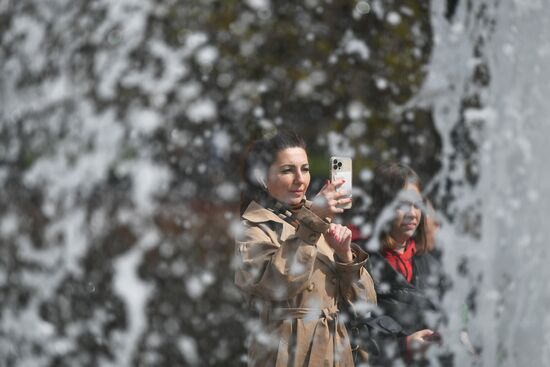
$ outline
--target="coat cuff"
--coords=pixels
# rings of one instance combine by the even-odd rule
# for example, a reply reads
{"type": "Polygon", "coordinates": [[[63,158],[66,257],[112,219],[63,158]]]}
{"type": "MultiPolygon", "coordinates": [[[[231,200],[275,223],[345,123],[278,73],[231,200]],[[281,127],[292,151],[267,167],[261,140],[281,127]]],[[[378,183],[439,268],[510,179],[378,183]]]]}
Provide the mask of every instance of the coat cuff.
{"type": "Polygon", "coordinates": [[[357,245],[355,243],[351,243],[351,248],[353,255],[353,261],[349,263],[340,262],[336,259],[336,267],[339,272],[356,272],[362,268],[365,264],[368,258],[368,254],[357,245]]]}
{"type": "MultiPolygon", "coordinates": [[[[308,200],[304,200],[304,205],[308,210],[312,210],[311,209],[313,202],[308,200]]],[[[328,217],[326,217],[325,216],[324,221],[329,224],[332,223],[332,218],[328,217]]]]}
{"type": "Polygon", "coordinates": [[[314,213],[304,206],[302,206],[298,211],[294,212],[292,217],[298,221],[299,223],[296,233],[297,237],[309,244],[314,245],[317,243],[321,234],[326,232],[330,228],[330,224],[325,220],[324,220],[319,217],[314,213]]]}

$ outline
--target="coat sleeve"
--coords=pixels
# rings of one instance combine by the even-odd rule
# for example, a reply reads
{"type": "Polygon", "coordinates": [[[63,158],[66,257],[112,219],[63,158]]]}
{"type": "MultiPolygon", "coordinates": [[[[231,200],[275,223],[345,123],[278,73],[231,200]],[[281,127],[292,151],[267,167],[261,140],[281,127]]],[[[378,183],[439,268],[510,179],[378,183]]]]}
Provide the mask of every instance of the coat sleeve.
{"type": "Polygon", "coordinates": [[[347,303],[350,304],[361,302],[376,304],[377,300],[373,280],[365,267],[368,257],[368,255],[358,246],[352,242],[353,262],[347,263],[336,262],[336,266],[340,282],[340,291],[342,296],[347,303]]]}
{"type": "Polygon", "coordinates": [[[246,293],[252,296],[258,296],[264,299],[274,301],[280,301],[293,298],[306,287],[312,274],[317,253],[316,243],[325,227],[316,221],[322,219],[318,218],[308,218],[314,221],[313,225],[309,222],[302,222],[295,233],[282,243],[278,243],[265,223],[249,223],[245,225],[244,238],[236,241],[237,259],[239,263],[235,278],[236,285],[246,293]]]}

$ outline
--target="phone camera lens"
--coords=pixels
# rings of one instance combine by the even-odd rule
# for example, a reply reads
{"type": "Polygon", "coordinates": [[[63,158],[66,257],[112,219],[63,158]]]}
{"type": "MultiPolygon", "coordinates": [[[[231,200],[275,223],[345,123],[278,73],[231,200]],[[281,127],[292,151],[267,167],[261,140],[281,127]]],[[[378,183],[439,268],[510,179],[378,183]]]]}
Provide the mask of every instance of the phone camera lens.
{"type": "Polygon", "coordinates": [[[333,170],[334,168],[335,170],[338,169],[338,165],[334,164],[333,166],[333,170]]]}
{"type": "Polygon", "coordinates": [[[338,162],[338,167],[341,167],[342,166],[342,162],[338,162]]]}
{"type": "Polygon", "coordinates": [[[333,161],[333,165],[334,163],[336,165],[338,162],[337,158],[336,160],[335,158],[333,161]]]}

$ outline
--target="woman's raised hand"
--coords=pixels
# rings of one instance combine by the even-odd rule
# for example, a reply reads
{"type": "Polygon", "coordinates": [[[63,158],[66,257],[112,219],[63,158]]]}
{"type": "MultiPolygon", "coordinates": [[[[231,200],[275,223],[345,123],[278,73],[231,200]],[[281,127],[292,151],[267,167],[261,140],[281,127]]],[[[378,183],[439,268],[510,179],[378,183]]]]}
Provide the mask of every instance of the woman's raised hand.
{"type": "Polygon", "coordinates": [[[343,190],[337,191],[340,186],[342,186],[345,180],[341,179],[334,182],[327,181],[327,182],[313,200],[311,210],[316,214],[322,218],[334,218],[335,215],[344,211],[340,206],[350,203],[353,200],[346,195],[350,194],[343,190]]]}
{"type": "Polygon", "coordinates": [[[350,229],[340,224],[331,223],[329,230],[324,235],[327,242],[333,249],[339,261],[343,262],[348,263],[353,261],[353,256],[350,245],[351,243],[352,233],[350,229]]]}
{"type": "Polygon", "coordinates": [[[406,337],[407,349],[413,353],[417,353],[424,354],[429,347],[434,344],[441,345],[441,342],[439,334],[429,329],[423,329],[412,334],[406,337]]]}

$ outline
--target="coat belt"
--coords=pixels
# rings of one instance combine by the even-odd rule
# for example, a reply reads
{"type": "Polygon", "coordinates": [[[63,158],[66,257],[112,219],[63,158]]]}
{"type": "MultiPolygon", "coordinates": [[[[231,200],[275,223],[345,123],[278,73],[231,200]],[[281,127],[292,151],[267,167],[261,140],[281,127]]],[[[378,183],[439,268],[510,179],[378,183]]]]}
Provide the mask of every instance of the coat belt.
{"type": "Polygon", "coordinates": [[[339,311],[336,305],[334,305],[322,309],[318,308],[275,308],[270,310],[268,317],[269,321],[278,321],[290,319],[309,319],[314,320],[323,317],[330,321],[335,320],[339,311]]]}
{"type": "MultiPolygon", "coordinates": [[[[318,323],[313,333],[313,338],[311,341],[311,349],[308,360],[307,367],[312,367],[325,366],[327,362],[336,367],[350,365],[351,361],[337,361],[330,362],[333,357],[328,357],[325,352],[329,343],[333,343],[331,349],[337,354],[345,349],[344,343],[349,346],[345,328],[342,323],[339,326],[338,317],[339,311],[337,305],[333,305],[325,308],[291,308],[277,307],[271,308],[264,313],[262,319],[267,322],[276,321],[302,319],[314,321],[318,323]]],[[[292,326],[286,323],[282,325],[286,330],[282,335],[290,335],[292,326]]],[[[289,355],[290,360],[294,360],[294,357],[289,355]]],[[[287,365],[286,361],[283,365],[287,365]]]]}

